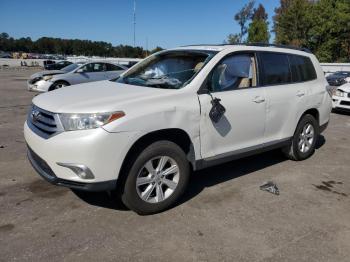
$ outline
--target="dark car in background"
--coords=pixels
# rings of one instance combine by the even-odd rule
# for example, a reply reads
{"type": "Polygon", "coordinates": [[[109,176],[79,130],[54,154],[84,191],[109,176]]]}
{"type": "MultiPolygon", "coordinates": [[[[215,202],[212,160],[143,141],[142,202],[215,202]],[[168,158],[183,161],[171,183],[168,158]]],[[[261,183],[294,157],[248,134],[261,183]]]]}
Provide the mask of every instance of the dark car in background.
{"type": "Polygon", "coordinates": [[[44,64],[44,68],[47,70],[59,70],[67,66],[72,64],[72,62],[64,60],[65,61],[61,61],[56,63],[48,63],[44,64]]]}
{"type": "Polygon", "coordinates": [[[330,86],[340,86],[346,83],[349,83],[350,81],[350,71],[338,71],[326,77],[327,80],[330,86]]]}

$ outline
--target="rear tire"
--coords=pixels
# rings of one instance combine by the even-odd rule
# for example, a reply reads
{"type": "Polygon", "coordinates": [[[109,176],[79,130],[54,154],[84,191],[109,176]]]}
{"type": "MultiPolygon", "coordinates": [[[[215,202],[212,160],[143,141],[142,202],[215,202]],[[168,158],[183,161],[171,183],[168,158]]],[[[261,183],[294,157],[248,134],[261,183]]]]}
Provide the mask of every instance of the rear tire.
{"type": "Polygon", "coordinates": [[[316,119],[310,114],[305,114],[301,119],[298,124],[290,145],[282,149],[283,152],[286,156],[288,158],[295,161],[299,161],[304,160],[308,158],[313,154],[315,150],[315,146],[319,135],[319,125],[316,119]]]}
{"type": "Polygon", "coordinates": [[[132,210],[141,215],[147,215],[163,211],[172,207],[185,191],[188,183],[190,172],[190,165],[183,150],[175,143],[168,141],[158,141],[148,146],[137,156],[131,159],[132,163],[126,178],[122,194],[122,200],[125,205],[132,210]]]}

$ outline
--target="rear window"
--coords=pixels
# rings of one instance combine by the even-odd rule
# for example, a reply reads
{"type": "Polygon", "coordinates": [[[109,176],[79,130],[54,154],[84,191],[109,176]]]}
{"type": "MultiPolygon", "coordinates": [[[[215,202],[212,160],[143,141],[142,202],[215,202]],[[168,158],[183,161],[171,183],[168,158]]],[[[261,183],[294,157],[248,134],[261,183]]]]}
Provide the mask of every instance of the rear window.
{"type": "Polygon", "coordinates": [[[310,58],[296,55],[289,55],[290,67],[291,67],[292,77],[293,82],[298,82],[309,81],[313,80],[317,78],[316,72],[310,58]]]}
{"type": "Polygon", "coordinates": [[[263,85],[275,85],[287,83],[290,83],[292,80],[289,64],[288,56],[286,54],[270,53],[260,53],[260,58],[262,69],[262,78],[261,80],[263,85]]]}

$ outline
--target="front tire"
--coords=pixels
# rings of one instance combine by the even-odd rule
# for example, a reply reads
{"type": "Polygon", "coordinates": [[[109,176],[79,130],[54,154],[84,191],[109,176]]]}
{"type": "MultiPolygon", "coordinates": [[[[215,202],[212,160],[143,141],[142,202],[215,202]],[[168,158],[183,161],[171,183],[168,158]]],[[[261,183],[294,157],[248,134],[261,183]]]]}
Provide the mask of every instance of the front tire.
{"type": "Polygon", "coordinates": [[[287,158],[295,161],[299,161],[304,160],[308,158],[313,154],[315,150],[315,146],[319,135],[319,125],[315,118],[309,114],[305,114],[301,119],[298,124],[290,145],[282,149],[287,158]]]}
{"type": "Polygon", "coordinates": [[[52,85],[52,86],[49,91],[50,91],[62,88],[63,87],[71,85],[67,82],[65,81],[58,81],[56,82],[52,85]]]}
{"type": "Polygon", "coordinates": [[[190,171],[190,165],[183,150],[175,143],[168,141],[158,141],[148,146],[138,155],[131,161],[134,161],[130,168],[124,185],[124,189],[122,193],[122,201],[127,207],[141,215],[146,215],[160,212],[165,210],[174,205],[184,192],[188,183],[190,171]]]}

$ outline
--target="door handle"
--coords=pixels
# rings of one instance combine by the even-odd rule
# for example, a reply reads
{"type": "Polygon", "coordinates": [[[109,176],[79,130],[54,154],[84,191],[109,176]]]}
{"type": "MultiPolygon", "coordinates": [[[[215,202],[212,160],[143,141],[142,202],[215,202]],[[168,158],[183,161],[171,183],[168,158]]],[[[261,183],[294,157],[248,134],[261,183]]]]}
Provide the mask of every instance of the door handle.
{"type": "Polygon", "coordinates": [[[296,95],[299,97],[302,97],[306,94],[302,91],[298,91],[296,95]]]}
{"type": "Polygon", "coordinates": [[[253,102],[257,103],[261,103],[265,101],[265,98],[264,98],[260,96],[256,96],[253,100],[253,102]]]}

